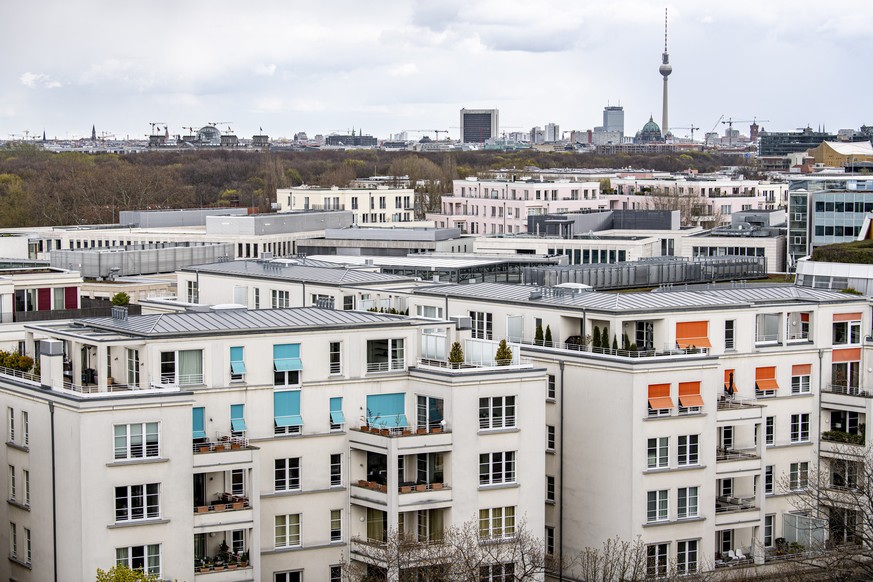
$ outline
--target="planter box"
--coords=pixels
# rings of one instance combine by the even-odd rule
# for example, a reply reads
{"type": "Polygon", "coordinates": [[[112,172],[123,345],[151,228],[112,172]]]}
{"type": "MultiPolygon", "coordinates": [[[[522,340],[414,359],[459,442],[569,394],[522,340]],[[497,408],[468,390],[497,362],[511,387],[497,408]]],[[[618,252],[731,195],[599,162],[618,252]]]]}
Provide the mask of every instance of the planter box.
{"type": "Polygon", "coordinates": [[[419,428],[416,430],[416,434],[419,435],[424,435],[428,432],[426,428],[419,428]]]}
{"type": "Polygon", "coordinates": [[[418,492],[422,492],[427,490],[427,485],[423,484],[420,484],[416,485],[416,491],[418,492]]]}
{"type": "Polygon", "coordinates": [[[358,482],[358,486],[363,488],[367,488],[368,486],[368,481],[364,480],[359,480],[358,482]]]}
{"type": "Polygon", "coordinates": [[[443,483],[433,483],[432,485],[432,489],[435,490],[442,490],[444,485],[443,483]]]}
{"type": "Polygon", "coordinates": [[[235,442],[231,444],[231,449],[233,450],[237,450],[241,449],[241,447],[240,443],[235,442]]]}
{"type": "Polygon", "coordinates": [[[368,482],[368,484],[367,485],[369,489],[375,490],[379,487],[378,483],[374,482],[368,482]]]}
{"type": "Polygon", "coordinates": [[[199,448],[199,452],[202,453],[206,453],[210,451],[210,446],[208,445],[200,445],[199,448]]]}
{"type": "Polygon", "coordinates": [[[245,502],[241,501],[237,501],[239,502],[234,502],[232,505],[232,509],[236,510],[245,508],[245,502]]]}
{"type": "Polygon", "coordinates": [[[196,512],[199,513],[205,513],[209,511],[209,506],[197,506],[196,508],[196,512]]]}
{"type": "Polygon", "coordinates": [[[433,434],[438,434],[442,432],[442,428],[440,427],[433,427],[430,432],[433,434]]]}
{"type": "Polygon", "coordinates": [[[410,486],[401,486],[400,488],[400,492],[403,493],[408,493],[412,491],[412,487],[410,486]]]}

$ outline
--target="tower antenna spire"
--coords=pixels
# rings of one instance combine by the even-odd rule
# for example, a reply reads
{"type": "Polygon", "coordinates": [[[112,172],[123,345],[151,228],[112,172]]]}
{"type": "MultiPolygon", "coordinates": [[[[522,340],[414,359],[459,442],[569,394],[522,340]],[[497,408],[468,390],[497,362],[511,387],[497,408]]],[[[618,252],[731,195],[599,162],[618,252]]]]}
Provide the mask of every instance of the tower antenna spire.
{"type": "Polygon", "coordinates": [[[665,47],[664,52],[667,53],[668,51],[668,41],[667,43],[668,37],[668,8],[665,8],[665,47]]]}

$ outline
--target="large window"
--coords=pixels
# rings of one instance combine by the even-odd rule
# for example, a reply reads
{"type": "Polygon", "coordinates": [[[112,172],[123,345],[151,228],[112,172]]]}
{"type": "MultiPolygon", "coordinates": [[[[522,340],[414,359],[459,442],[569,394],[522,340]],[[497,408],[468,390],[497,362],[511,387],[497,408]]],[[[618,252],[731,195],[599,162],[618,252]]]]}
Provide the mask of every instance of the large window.
{"type": "Polygon", "coordinates": [[[697,465],[699,460],[699,435],[683,435],[678,437],[678,458],[677,465],[682,466],[697,465]]]}
{"type": "Polygon", "coordinates": [[[333,487],[342,485],[342,454],[340,453],[330,454],[330,486],[333,487]]]}
{"type": "Polygon", "coordinates": [[[473,338],[492,340],[493,338],[493,317],[491,313],[470,311],[470,315],[472,320],[472,334],[473,338]]]}
{"type": "Polygon", "coordinates": [[[150,423],[119,425],[114,425],[114,456],[115,460],[150,458],[158,458],[160,453],[159,444],[159,422],[150,423]]]}
{"type": "Polygon", "coordinates": [[[668,569],[668,558],[669,544],[665,543],[647,545],[647,575],[650,577],[662,577],[667,575],[668,569]]]}
{"type": "Polygon", "coordinates": [[[299,491],[301,488],[301,481],[300,458],[288,458],[286,459],[276,459],[274,463],[275,469],[274,473],[275,477],[275,483],[274,490],[278,492],[285,491],[299,491]]]}
{"type": "Polygon", "coordinates": [[[429,430],[435,428],[441,428],[444,417],[444,403],[443,399],[429,396],[423,396],[419,395],[417,398],[417,428],[429,430]]]}
{"type": "Polygon", "coordinates": [[[516,455],[514,451],[498,452],[479,454],[480,485],[487,485],[509,483],[514,483],[516,472],[515,461],[516,455]]]}
{"type": "Polygon", "coordinates": [[[158,482],[142,485],[120,486],[115,487],[115,522],[160,518],[160,499],[158,482]]]}
{"type": "Polygon", "coordinates": [[[300,514],[291,514],[287,515],[279,515],[275,516],[274,527],[275,540],[274,544],[276,548],[289,547],[297,547],[301,546],[301,533],[300,514]]]}
{"type": "Polygon", "coordinates": [[[479,398],[479,415],[480,423],[479,428],[483,430],[507,428],[514,428],[516,425],[516,415],[515,396],[498,396],[498,397],[479,398]]]}
{"type": "Polygon", "coordinates": [[[682,575],[696,573],[698,566],[698,540],[677,541],[677,557],[676,564],[677,574],[682,575]]]}
{"type": "Polygon", "coordinates": [[[366,402],[367,423],[371,426],[390,429],[410,426],[405,414],[405,393],[396,393],[394,394],[386,394],[368,395],[366,402]]]}
{"type": "Polygon", "coordinates": [[[380,372],[400,370],[405,369],[405,358],[404,339],[399,338],[396,339],[369,340],[367,343],[367,372],[380,372]]]}
{"type": "Polygon", "coordinates": [[[511,562],[480,566],[479,571],[479,582],[513,582],[516,580],[515,573],[515,564],[511,562]]]}
{"type": "Polygon", "coordinates": [[[150,544],[146,545],[128,547],[116,548],[116,565],[123,566],[136,570],[141,570],[149,574],[160,576],[161,566],[161,544],[150,544]]]}
{"type": "Polygon", "coordinates": [[[647,455],[647,467],[651,469],[654,468],[664,468],[668,467],[669,459],[669,437],[648,438],[647,455]]]}
{"type": "Polygon", "coordinates": [[[290,308],[290,292],[286,290],[271,290],[271,307],[275,309],[290,308]]]}
{"type": "Polygon", "coordinates": [[[293,434],[299,434],[303,423],[302,417],[300,413],[300,391],[296,390],[284,390],[274,392],[274,434],[278,435],[293,434]]]}
{"type": "Polygon", "coordinates": [[[791,442],[804,442],[809,441],[809,419],[810,415],[807,413],[791,415],[791,442]]]}
{"type": "Polygon", "coordinates": [[[833,345],[841,345],[860,344],[861,338],[861,321],[838,321],[833,323],[833,345]]]}
{"type": "Polygon", "coordinates": [[[479,525],[480,537],[489,539],[510,538],[515,535],[515,507],[495,507],[497,508],[481,509],[479,513],[479,525]]]}
{"type": "Polygon", "coordinates": [[[791,462],[789,474],[789,488],[792,490],[802,490],[808,488],[808,477],[809,473],[808,466],[808,462],[797,462],[792,464],[791,462]]]}
{"type": "Polygon", "coordinates": [[[684,487],[678,489],[678,494],[677,517],[680,519],[698,517],[699,513],[698,503],[699,495],[699,487],[684,487]]]}
{"type": "Polygon", "coordinates": [[[329,347],[329,374],[336,375],[342,374],[342,342],[330,342],[329,347]]]}
{"type": "Polygon", "coordinates": [[[333,542],[342,540],[342,509],[336,509],[330,511],[330,540],[333,542]]]}
{"type": "Polygon", "coordinates": [[[792,379],[791,390],[792,394],[810,393],[810,387],[811,365],[809,364],[792,365],[792,379]]]}
{"type": "Polygon", "coordinates": [[[203,371],[202,350],[180,350],[182,351],[161,352],[160,361],[161,382],[164,384],[181,385],[203,384],[203,371]]]}
{"type": "Polygon", "coordinates": [[[127,384],[131,386],[138,386],[140,382],[140,370],[139,351],[135,349],[126,349],[127,363],[127,384]]]}
{"type": "Polygon", "coordinates": [[[657,491],[649,491],[647,494],[647,522],[667,521],[668,517],[668,490],[659,490],[657,491]]]}
{"type": "Polygon", "coordinates": [[[279,344],[273,346],[273,359],[274,381],[274,386],[300,386],[300,373],[302,370],[302,361],[300,357],[300,343],[292,344],[279,344]]]}

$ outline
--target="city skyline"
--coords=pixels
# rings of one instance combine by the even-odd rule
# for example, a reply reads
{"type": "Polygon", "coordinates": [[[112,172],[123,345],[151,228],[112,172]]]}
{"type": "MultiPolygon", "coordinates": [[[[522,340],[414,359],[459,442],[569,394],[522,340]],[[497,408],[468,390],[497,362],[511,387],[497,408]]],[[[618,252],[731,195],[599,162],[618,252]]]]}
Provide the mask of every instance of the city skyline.
{"type": "Polygon", "coordinates": [[[489,2],[391,2],[374,11],[348,1],[322,5],[269,2],[256,14],[230,2],[170,4],[90,2],[73,6],[53,1],[16,5],[13,16],[0,23],[0,46],[9,57],[0,64],[0,137],[46,134],[48,138],[90,137],[93,124],[99,135],[143,137],[155,121],[175,134],[215,122],[245,138],[259,132],[288,137],[299,131],[325,134],[355,129],[381,137],[407,130],[447,130],[457,138],[460,108],[499,108],[502,132],[522,131],[554,121],[565,131],[590,129],[599,124],[604,105],[621,103],[626,113],[625,132],[631,135],[661,108],[662,77],[654,70],[662,59],[664,7],[669,9],[671,63],[678,71],[670,77],[670,123],[682,137],[691,124],[709,132],[721,114],[736,119],[766,118],[766,130],[792,130],[797,127],[858,128],[865,120],[866,78],[847,83],[854,71],[863,70],[865,32],[873,22],[873,12],[860,2],[808,6],[801,12],[782,0],[765,4],[626,1],[617,6],[559,1],[535,5],[489,2]],[[856,89],[836,95],[832,88],[846,85],[856,89]],[[822,106],[830,100],[840,99],[840,107],[822,106]]]}

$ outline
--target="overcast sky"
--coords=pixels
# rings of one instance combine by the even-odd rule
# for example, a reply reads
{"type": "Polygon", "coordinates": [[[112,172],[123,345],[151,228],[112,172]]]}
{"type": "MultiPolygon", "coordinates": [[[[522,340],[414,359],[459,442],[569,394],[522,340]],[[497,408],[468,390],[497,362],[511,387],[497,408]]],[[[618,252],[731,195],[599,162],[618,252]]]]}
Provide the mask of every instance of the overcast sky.
{"type": "Polygon", "coordinates": [[[250,136],[261,127],[274,138],[305,130],[310,136],[356,127],[380,137],[407,129],[448,129],[457,138],[460,108],[498,107],[502,130],[519,131],[554,121],[564,130],[591,128],[601,124],[603,105],[619,103],[625,107],[626,133],[634,133],[652,114],[660,124],[661,80],[658,69],[663,48],[663,9],[669,7],[671,62],[674,70],[670,80],[670,127],[695,125],[708,132],[720,117],[770,119],[761,125],[772,130],[791,130],[808,124],[834,130],[871,123],[870,32],[873,28],[873,3],[869,0],[796,1],[780,0],[401,0],[241,1],[207,0],[5,0],[0,11],[0,138],[29,131],[61,138],[90,135],[91,128],[121,136],[145,136],[152,122],[167,122],[171,134],[188,132],[183,127],[226,121],[239,136],[250,136]]]}

